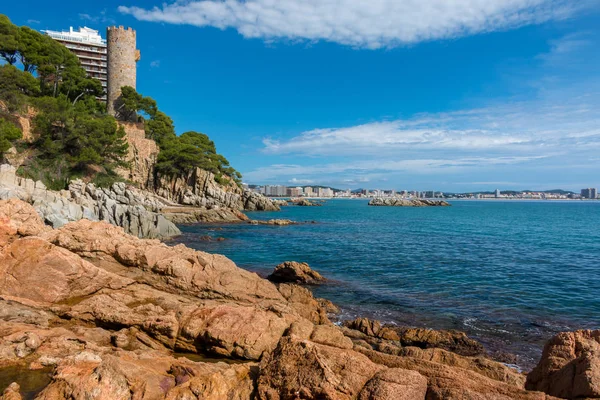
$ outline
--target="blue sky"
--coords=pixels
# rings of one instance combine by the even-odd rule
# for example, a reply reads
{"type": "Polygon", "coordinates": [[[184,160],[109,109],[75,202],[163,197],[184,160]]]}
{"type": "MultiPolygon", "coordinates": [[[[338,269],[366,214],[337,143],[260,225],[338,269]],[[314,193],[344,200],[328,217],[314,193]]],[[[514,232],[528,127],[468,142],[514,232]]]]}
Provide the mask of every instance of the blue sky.
{"type": "Polygon", "coordinates": [[[40,29],[66,29],[83,25],[102,30],[112,23],[136,28],[142,57],[138,65],[138,91],[157,100],[160,108],[174,119],[178,133],[193,129],[208,134],[249,184],[323,184],[343,188],[379,188],[459,191],[495,189],[536,189],[600,187],[600,0],[370,0],[287,0],[167,1],[111,0],[96,3],[65,0],[59,3],[32,0],[27,8],[17,2],[3,5],[2,10],[16,23],[40,29]]]}

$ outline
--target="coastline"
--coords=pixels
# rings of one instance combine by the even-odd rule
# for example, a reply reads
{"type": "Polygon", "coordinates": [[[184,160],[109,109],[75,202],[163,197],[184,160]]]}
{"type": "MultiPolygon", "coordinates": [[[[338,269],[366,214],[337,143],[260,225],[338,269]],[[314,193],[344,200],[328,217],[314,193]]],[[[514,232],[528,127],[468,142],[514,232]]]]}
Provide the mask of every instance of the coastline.
{"type": "MultiPolygon", "coordinates": [[[[54,230],[44,225],[34,208],[20,200],[0,201],[0,280],[0,308],[4,327],[0,332],[0,383],[4,376],[21,381],[42,368],[51,377],[35,388],[38,399],[83,399],[90,391],[105,399],[119,399],[123,393],[154,398],[268,399],[292,399],[300,390],[309,398],[364,398],[386,400],[395,392],[408,399],[442,398],[450,400],[473,398],[540,400],[559,390],[579,390],[570,384],[553,387],[554,375],[564,373],[562,366],[547,366],[555,351],[550,342],[549,353],[527,377],[486,353],[481,344],[458,331],[397,327],[360,317],[336,326],[329,320],[336,307],[294,282],[274,283],[242,269],[224,256],[197,251],[181,245],[170,247],[156,240],[139,239],[110,224],[82,219],[54,230]],[[62,260],[58,269],[55,259],[62,260]]],[[[594,341],[595,333],[577,332],[564,335],[579,347],[594,341]]],[[[18,381],[8,385],[3,395],[20,396],[18,381]]],[[[581,374],[578,379],[594,379],[581,374]]]]}

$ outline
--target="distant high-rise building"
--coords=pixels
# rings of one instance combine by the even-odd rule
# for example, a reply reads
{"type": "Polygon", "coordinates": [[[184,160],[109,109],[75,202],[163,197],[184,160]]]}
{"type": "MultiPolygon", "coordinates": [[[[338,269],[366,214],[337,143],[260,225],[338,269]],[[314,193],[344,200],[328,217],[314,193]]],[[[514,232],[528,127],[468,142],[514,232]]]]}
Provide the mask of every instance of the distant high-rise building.
{"type": "Polygon", "coordinates": [[[495,192],[495,197],[498,198],[501,196],[501,193],[499,189],[496,189],[495,192]]]}
{"type": "Polygon", "coordinates": [[[97,30],[86,27],[80,28],[76,31],[71,26],[69,31],[61,31],[43,30],[43,32],[66,47],[77,56],[82,66],[90,77],[98,79],[101,83],[106,95],[100,99],[107,101],[107,110],[110,115],[116,115],[122,87],[129,86],[136,88],[136,64],[140,57],[140,52],[136,48],[136,31],[131,28],[126,29],[122,26],[116,27],[107,27],[107,39],[103,39],[97,30]]]}
{"type": "Polygon", "coordinates": [[[304,193],[306,197],[313,197],[315,194],[313,188],[308,186],[304,188],[304,193]]]}
{"type": "Polygon", "coordinates": [[[105,92],[107,89],[107,41],[101,37],[98,31],[87,27],[80,28],[77,31],[70,27],[69,31],[63,31],[43,30],[42,32],[62,44],[77,56],[82,66],[90,77],[99,79],[105,92]]]}
{"type": "Polygon", "coordinates": [[[302,188],[295,187],[297,188],[287,188],[287,196],[292,197],[298,197],[303,194],[303,192],[302,188]]]}
{"type": "Polygon", "coordinates": [[[597,194],[597,189],[595,188],[587,188],[581,190],[581,196],[582,198],[591,199],[595,199],[598,197],[597,194]]]}

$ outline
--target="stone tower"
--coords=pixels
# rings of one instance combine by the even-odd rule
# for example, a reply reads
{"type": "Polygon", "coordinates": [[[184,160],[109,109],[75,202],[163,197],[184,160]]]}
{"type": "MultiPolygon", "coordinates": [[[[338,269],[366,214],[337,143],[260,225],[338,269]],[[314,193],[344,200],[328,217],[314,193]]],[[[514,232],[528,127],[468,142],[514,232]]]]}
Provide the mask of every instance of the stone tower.
{"type": "Polygon", "coordinates": [[[131,28],[126,29],[122,26],[116,27],[107,27],[107,110],[109,114],[115,116],[123,86],[130,86],[136,89],[136,64],[140,57],[140,52],[136,48],[136,31],[131,28]]]}

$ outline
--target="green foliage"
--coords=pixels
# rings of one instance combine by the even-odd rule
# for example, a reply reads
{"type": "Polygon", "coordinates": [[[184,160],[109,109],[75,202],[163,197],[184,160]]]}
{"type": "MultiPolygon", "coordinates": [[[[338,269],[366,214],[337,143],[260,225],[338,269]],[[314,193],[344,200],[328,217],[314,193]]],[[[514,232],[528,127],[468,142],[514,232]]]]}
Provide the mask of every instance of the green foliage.
{"type": "MultiPolygon", "coordinates": [[[[65,177],[70,178],[78,174],[94,170],[93,166],[99,166],[103,174],[110,176],[116,167],[127,165],[123,160],[127,154],[128,148],[123,128],[118,126],[114,118],[105,114],[98,113],[92,102],[88,101],[79,102],[74,105],[62,94],[58,98],[44,97],[37,99],[35,105],[39,112],[34,119],[35,132],[39,136],[34,144],[38,152],[38,169],[54,168],[60,164],[65,177]]],[[[48,181],[47,176],[41,176],[44,182],[48,181]]],[[[60,185],[64,180],[60,178],[56,185],[60,185]]]]}
{"type": "Polygon", "coordinates": [[[177,139],[173,122],[171,118],[161,111],[157,111],[153,117],[147,120],[146,119],[145,128],[146,136],[150,139],[154,140],[162,148],[168,146],[170,142],[177,139]]]}
{"type": "Polygon", "coordinates": [[[12,147],[14,141],[21,139],[22,135],[21,130],[17,128],[14,124],[0,117],[0,156],[12,147]]]}
{"type": "Polygon", "coordinates": [[[163,175],[175,176],[188,173],[196,168],[200,168],[212,172],[219,183],[227,184],[228,177],[241,184],[241,174],[231,167],[228,161],[221,155],[217,154],[214,142],[210,140],[207,135],[192,131],[183,133],[179,138],[176,134],[172,119],[163,112],[158,110],[156,102],[153,98],[143,96],[135,91],[133,87],[123,87],[117,110],[119,119],[134,121],[140,118],[145,118],[145,127],[146,137],[155,141],[159,145],[160,151],[157,160],[156,170],[163,175]]]}
{"type": "Polygon", "coordinates": [[[18,35],[18,28],[14,25],[11,22],[7,16],[0,14],[0,55],[9,65],[13,65],[17,61],[18,41],[17,39],[18,35]]]}
{"type": "MultiPolygon", "coordinates": [[[[107,186],[120,179],[114,172],[115,168],[125,166],[123,161],[128,149],[124,130],[118,126],[114,118],[106,114],[104,105],[96,100],[102,93],[101,83],[97,80],[89,78],[74,54],[61,44],[49,37],[27,27],[17,27],[4,15],[0,15],[0,57],[6,61],[6,65],[0,65],[0,99],[11,112],[17,111],[27,104],[32,105],[38,112],[33,122],[34,130],[37,138],[34,143],[28,145],[33,155],[19,172],[33,179],[42,181],[51,189],[64,189],[72,178],[81,176],[91,178],[100,186],[107,186]],[[22,65],[22,70],[15,66],[22,65]]],[[[160,149],[156,168],[159,173],[173,176],[185,174],[196,168],[201,168],[214,173],[216,181],[226,184],[232,180],[239,184],[241,176],[224,157],[216,152],[215,144],[206,135],[196,132],[187,132],[177,137],[172,119],[163,112],[159,111],[155,100],[141,95],[132,87],[123,87],[116,109],[117,119],[125,121],[144,121],[146,136],[156,141],[160,149]]],[[[17,138],[14,125],[0,119],[0,153],[6,151],[17,138]]]]}
{"type": "Polygon", "coordinates": [[[0,14],[0,56],[11,66],[19,61],[22,65],[25,73],[37,73],[38,78],[37,83],[41,94],[56,97],[60,94],[64,95],[71,101],[75,103],[84,96],[96,97],[101,95],[103,91],[100,81],[88,77],[85,71],[81,66],[76,55],[64,46],[48,36],[27,27],[18,27],[11,23],[7,16],[0,14]]]}
{"type": "Polygon", "coordinates": [[[205,134],[189,131],[177,137],[164,141],[158,156],[156,168],[158,172],[171,176],[184,174],[189,172],[196,168],[200,168],[213,173],[217,182],[222,184],[226,184],[229,177],[239,184],[241,179],[241,174],[231,167],[225,157],[216,153],[216,149],[214,143],[205,134]]]}
{"type": "Polygon", "coordinates": [[[71,180],[74,176],[66,160],[60,158],[46,159],[34,158],[25,166],[20,167],[17,171],[18,175],[37,181],[41,181],[48,189],[55,190],[61,190],[66,188],[71,180]]]}
{"type": "Polygon", "coordinates": [[[136,121],[138,118],[138,113],[142,113],[152,119],[156,118],[157,108],[156,101],[149,97],[145,97],[140,94],[133,88],[129,86],[125,86],[121,88],[121,95],[117,102],[115,111],[118,119],[125,121],[136,121]]]}
{"type": "Polygon", "coordinates": [[[104,173],[100,173],[95,175],[91,182],[96,186],[106,188],[111,187],[115,183],[124,181],[124,179],[113,171],[108,171],[104,173]]]}
{"type": "Polygon", "coordinates": [[[27,97],[35,96],[39,96],[41,92],[39,82],[30,73],[21,71],[13,65],[7,64],[0,66],[0,100],[5,103],[9,111],[13,112],[22,108],[27,102],[27,97]]]}

